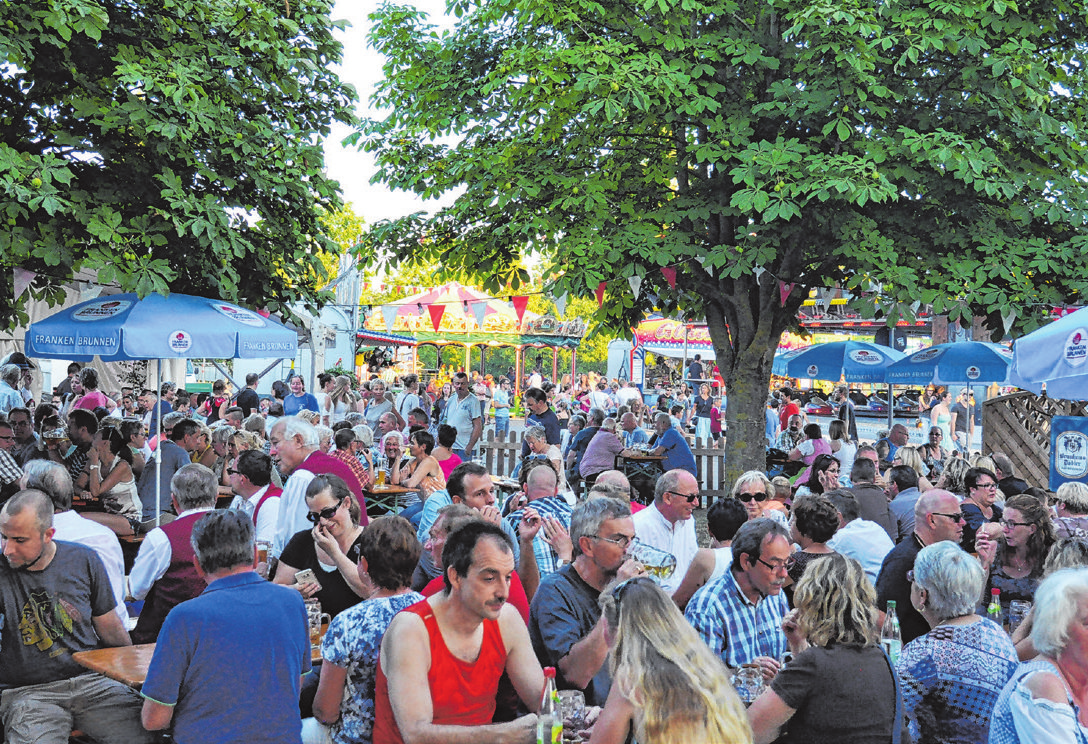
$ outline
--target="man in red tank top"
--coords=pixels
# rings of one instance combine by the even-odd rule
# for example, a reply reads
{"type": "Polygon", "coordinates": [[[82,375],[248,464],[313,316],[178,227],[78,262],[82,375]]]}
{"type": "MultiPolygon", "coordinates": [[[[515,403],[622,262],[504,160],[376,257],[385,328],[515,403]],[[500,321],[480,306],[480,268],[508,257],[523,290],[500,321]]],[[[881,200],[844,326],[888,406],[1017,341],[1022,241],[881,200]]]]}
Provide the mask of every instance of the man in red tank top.
{"type": "Polygon", "coordinates": [[[383,637],[376,680],[374,741],[389,744],[420,741],[440,741],[446,744],[476,744],[485,739],[532,743],[535,739],[536,717],[533,713],[506,723],[491,724],[499,679],[505,670],[523,702],[532,711],[538,707],[544,683],[543,672],[532,649],[526,625],[516,610],[507,603],[514,562],[512,543],[499,526],[476,520],[449,534],[443,553],[446,591],[411,606],[396,616],[383,637]]]}

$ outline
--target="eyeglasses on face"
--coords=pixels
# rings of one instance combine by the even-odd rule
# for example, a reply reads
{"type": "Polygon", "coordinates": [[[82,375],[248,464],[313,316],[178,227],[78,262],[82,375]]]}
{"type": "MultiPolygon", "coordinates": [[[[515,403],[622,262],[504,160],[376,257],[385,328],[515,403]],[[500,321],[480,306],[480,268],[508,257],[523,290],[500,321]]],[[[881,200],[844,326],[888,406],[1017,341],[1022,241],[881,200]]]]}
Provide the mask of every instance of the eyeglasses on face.
{"type": "Polygon", "coordinates": [[[759,557],[755,557],[755,560],[769,569],[775,572],[782,570],[789,570],[795,565],[795,560],[792,556],[783,561],[768,562],[759,557]]]}
{"type": "Polygon", "coordinates": [[[996,489],[997,485],[996,482],[988,482],[984,483],[976,483],[975,488],[996,489]]]}
{"type": "Polygon", "coordinates": [[[667,493],[685,498],[689,503],[695,503],[700,497],[700,492],[696,492],[691,494],[686,494],[678,492],[672,491],[665,491],[667,493]]]}
{"type": "Polygon", "coordinates": [[[950,519],[955,522],[962,522],[966,520],[962,512],[952,513],[946,513],[934,512],[930,514],[938,516],[942,516],[950,519]]]}
{"type": "Polygon", "coordinates": [[[318,512],[311,511],[307,513],[307,520],[316,525],[321,519],[332,520],[343,503],[345,498],[340,498],[335,506],[323,509],[318,512]]]}
{"type": "Polygon", "coordinates": [[[612,538],[599,535],[591,535],[590,538],[604,541],[618,546],[625,550],[632,542],[632,538],[627,537],[626,535],[622,535],[612,538]]]}
{"type": "Polygon", "coordinates": [[[1030,526],[1034,523],[1030,522],[1016,521],[1004,519],[998,521],[1005,528],[1012,529],[1018,526],[1030,526]]]}
{"type": "Polygon", "coordinates": [[[765,491],[761,491],[754,494],[746,493],[741,493],[737,494],[737,498],[744,503],[750,503],[753,499],[758,502],[766,501],[768,497],[765,491]]]}

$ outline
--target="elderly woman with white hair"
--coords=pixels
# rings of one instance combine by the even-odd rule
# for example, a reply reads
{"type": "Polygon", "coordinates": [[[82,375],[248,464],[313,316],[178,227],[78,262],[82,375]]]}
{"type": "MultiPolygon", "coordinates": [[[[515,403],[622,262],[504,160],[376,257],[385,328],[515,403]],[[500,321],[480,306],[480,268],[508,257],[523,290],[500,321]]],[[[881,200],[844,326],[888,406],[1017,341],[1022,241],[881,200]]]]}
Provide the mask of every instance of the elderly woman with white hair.
{"type": "Polygon", "coordinates": [[[1088,484],[1073,481],[1060,484],[1056,492],[1056,509],[1057,517],[1053,522],[1057,539],[1074,537],[1081,538],[1088,538],[1088,484]]]}
{"type": "Polygon", "coordinates": [[[734,483],[730,493],[731,497],[737,499],[743,503],[747,511],[750,520],[766,517],[771,518],[788,528],[788,519],[785,513],[785,508],[782,503],[774,499],[775,489],[771,482],[763,472],[756,470],[744,472],[734,483]]]}
{"type": "Polygon", "coordinates": [[[1044,580],[1036,593],[1035,618],[1031,639],[1039,654],[1034,660],[1020,665],[1000,695],[995,706],[990,728],[990,744],[1035,744],[1057,742],[1088,742],[1088,729],[1086,725],[1088,697],[1088,568],[1059,570],[1044,580]]]}
{"type": "Polygon", "coordinates": [[[905,715],[913,740],[922,742],[963,743],[985,742],[989,736],[990,716],[999,694],[1017,667],[1018,661],[1016,651],[1009,637],[998,625],[974,614],[985,580],[985,573],[978,561],[953,542],[943,541],[925,547],[917,554],[912,574],[911,603],[932,628],[930,632],[912,641],[903,649],[897,668],[902,685],[905,715]]]}

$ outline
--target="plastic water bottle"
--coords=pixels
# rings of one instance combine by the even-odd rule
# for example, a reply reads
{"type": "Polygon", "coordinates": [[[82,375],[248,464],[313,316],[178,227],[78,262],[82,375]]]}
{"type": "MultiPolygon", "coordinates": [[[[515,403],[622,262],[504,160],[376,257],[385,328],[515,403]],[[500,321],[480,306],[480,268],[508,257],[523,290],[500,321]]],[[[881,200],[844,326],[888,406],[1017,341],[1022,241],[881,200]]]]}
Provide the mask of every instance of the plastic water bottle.
{"type": "Polygon", "coordinates": [[[995,622],[1000,627],[1004,628],[1004,614],[1001,603],[1000,596],[1000,589],[994,587],[991,591],[991,599],[987,609],[987,618],[995,622]]]}
{"type": "Polygon", "coordinates": [[[541,744],[561,744],[563,727],[563,721],[555,679],[556,671],[554,667],[544,667],[545,682],[538,714],[536,743],[541,744]]]}
{"type": "Polygon", "coordinates": [[[896,601],[890,599],[887,603],[887,610],[885,620],[881,632],[881,643],[893,664],[897,663],[900,655],[902,644],[900,626],[896,611],[896,601]]]}

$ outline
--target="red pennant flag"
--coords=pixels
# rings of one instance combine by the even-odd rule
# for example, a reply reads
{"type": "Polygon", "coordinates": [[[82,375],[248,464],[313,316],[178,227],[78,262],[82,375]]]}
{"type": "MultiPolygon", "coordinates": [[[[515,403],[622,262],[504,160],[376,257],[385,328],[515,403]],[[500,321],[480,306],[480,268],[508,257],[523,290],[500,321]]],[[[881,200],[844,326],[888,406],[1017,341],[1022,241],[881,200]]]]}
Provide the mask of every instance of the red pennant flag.
{"type": "Polygon", "coordinates": [[[788,284],[780,280],[779,282],[780,298],[781,306],[784,306],[787,298],[788,298],[796,284],[792,282],[788,284]]]}
{"type": "Polygon", "coordinates": [[[427,306],[427,309],[430,315],[433,327],[436,332],[439,330],[440,322],[445,310],[445,305],[441,304],[432,304],[427,306]]]}
{"type": "Polygon", "coordinates": [[[595,293],[599,309],[603,306],[604,295],[606,287],[606,282],[601,281],[598,286],[595,293]]]}
{"type": "Polygon", "coordinates": [[[676,269],[672,267],[662,267],[661,271],[668,283],[671,289],[676,289],[676,269]]]}
{"type": "Polygon", "coordinates": [[[511,299],[520,325],[522,322],[529,298],[528,296],[513,296],[511,299]]]}

